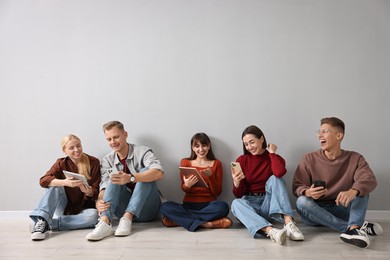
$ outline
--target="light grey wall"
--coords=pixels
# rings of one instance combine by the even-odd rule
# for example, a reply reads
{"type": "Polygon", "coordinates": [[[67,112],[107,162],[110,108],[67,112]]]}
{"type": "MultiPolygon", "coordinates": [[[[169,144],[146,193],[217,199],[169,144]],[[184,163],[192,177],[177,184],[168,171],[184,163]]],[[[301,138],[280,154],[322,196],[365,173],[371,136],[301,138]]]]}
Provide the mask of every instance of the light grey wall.
{"type": "Polygon", "coordinates": [[[318,129],[320,118],[327,116],[338,116],[345,121],[347,129],[343,147],[363,154],[376,174],[380,186],[372,193],[369,208],[373,210],[390,210],[390,204],[386,202],[390,185],[388,150],[390,143],[389,139],[390,1],[297,1],[193,0],[116,1],[0,0],[0,158],[2,185],[0,192],[0,210],[32,210],[44,191],[38,184],[38,180],[62,154],[59,142],[65,134],[74,133],[82,139],[84,151],[99,158],[110,151],[100,127],[108,120],[121,120],[129,131],[129,142],[151,146],[166,168],[166,177],[158,183],[168,200],[181,201],[183,194],[180,189],[177,169],[180,159],[189,155],[189,142],[192,135],[200,131],[208,133],[212,140],[215,153],[223,163],[225,173],[223,199],[230,202],[232,198],[228,164],[243,152],[240,137],[243,129],[250,124],[256,124],[264,131],[268,141],[278,144],[278,151],[287,161],[288,173],[286,180],[290,193],[292,175],[302,155],[319,148],[314,131],[318,129]]]}

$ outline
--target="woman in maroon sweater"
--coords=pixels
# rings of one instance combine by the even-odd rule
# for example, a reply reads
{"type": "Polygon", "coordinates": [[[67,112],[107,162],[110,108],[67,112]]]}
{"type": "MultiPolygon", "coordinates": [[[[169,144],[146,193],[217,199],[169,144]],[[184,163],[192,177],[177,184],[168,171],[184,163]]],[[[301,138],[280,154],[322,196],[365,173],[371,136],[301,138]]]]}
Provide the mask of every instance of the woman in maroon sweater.
{"type": "Polygon", "coordinates": [[[236,160],[242,168],[236,171],[232,166],[233,188],[233,193],[237,198],[232,201],[232,212],[237,219],[246,226],[252,236],[256,238],[259,236],[268,237],[274,242],[284,244],[287,235],[291,240],[303,240],[304,236],[295,225],[292,216],[293,214],[285,184],[282,178],[286,173],[285,160],[276,153],[277,147],[275,144],[267,144],[264,134],[258,127],[253,125],[248,127],[243,131],[242,136],[244,154],[238,157],[236,160]],[[284,229],[277,229],[270,222],[274,220],[285,224],[284,229]]]}
{"type": "Polygon", "coordinates": [[[50,169],[40,180],[40,185],[46,190],[38,205],[29,216],[35,222],[31,236],[32,240],[44,240],[49,233],[49,230],[66,230],[86,228],[92,228],[98,221],[98,214],[95,205],[95,201],[98,195],[99,185],[101,177],[100,172],[100,163],[98,159],[87,154],[83,153],[81,142],[77,136],[73,135],[66,135],[61,142],[62,149],[66,156],[57,160],[50,169]],[[89,186],[84,185],[82,181],[70,177],[66,178],[62,170],[78,173],[86,178],[89,186]]]}

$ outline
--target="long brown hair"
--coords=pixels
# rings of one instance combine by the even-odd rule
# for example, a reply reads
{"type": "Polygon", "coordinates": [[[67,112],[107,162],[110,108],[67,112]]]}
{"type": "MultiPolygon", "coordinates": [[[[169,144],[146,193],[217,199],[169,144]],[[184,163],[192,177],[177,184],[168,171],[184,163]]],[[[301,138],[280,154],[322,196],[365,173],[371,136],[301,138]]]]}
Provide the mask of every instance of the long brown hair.
{"type": "MultiPolygon", "coordinates": [[[[264,141],[262,147],[264,149],[268,148],[267,147],[267,144],[265,136],[262,131],[261,129],[254,125],[253,125],[246,127],[242,134],[242,140],[244,136],[248,134],[252,134],[256,136],[259,140],[263,135],[264,141]]],[[[249,151],[247,151],[244,144],[243,145],[243,153],[245,154],[249,154],[249,151]]]]}
{"type": "Polygon", "coordinates": [[[210,145],[210,148],[206,156],[207,159],[210,160],[216,160],[216,159],[213,153],[210,139],[207,134],[203,133],[196,133],[191,139],[190,145],[191,149],[191,154],[189,158],[186,158],[190,160],[194,160],[198,157],[197,156],[193,150],[192,148],[193,146],[196,142],[200,142],[203,145],[210,145]]]}

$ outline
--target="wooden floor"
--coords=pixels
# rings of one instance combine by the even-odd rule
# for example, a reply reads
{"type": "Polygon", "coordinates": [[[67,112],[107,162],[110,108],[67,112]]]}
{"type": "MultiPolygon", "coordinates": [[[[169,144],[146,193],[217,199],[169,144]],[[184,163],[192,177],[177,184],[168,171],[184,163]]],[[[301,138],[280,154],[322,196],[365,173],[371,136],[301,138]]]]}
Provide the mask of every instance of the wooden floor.
{"type": "Polygon", "coordinates": [[[329,259],[390,259],[390,221],[380,221],[385,233],[378,237],[371,237],[371,246],[366,249],[357,248],[341,241],[338,233],[326,228],[314,228],[305,226],[298,222],[298,226],[305,235],[305,241],[301,242],[287,241],[285,245],[281,246],[266,239],[254,239],[250,237],[246,229],[235,221],[233,226],[229,229],[209,230],[203,229],[193,233],[187,231],[180,227],[172,228],[163,227],[159,221],[148,223],[133,223],[133,233],[127,237],[110,237],[98,242],[90,242],[85,240],[85,236],[91,230],[82,230],[63,232],[52,232],[46,240],[37,242],[31,241],[29,230],[30,221],[26,219],[13,220],[9,219],[0,219],[0,259],[52,259],[144,259],[235,259],[239,260],[256,259],[316,259],[320,260],[329,259]]]}

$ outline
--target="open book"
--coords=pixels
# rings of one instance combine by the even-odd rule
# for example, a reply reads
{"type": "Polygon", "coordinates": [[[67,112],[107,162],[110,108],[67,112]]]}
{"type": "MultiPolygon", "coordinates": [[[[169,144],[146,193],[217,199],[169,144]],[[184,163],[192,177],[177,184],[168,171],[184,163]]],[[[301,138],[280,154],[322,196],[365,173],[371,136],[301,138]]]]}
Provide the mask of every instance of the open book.
{"type": "Polygon", "coordinates": [[[183,175],[187,178],[190,176],[195,175],[198,181],[192,186],[194,187],[204,187],[208,188],[208,186],[207,184],[201,175],[196,168],[190,167],[179,167],[180,170],[183,175]]]}

